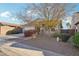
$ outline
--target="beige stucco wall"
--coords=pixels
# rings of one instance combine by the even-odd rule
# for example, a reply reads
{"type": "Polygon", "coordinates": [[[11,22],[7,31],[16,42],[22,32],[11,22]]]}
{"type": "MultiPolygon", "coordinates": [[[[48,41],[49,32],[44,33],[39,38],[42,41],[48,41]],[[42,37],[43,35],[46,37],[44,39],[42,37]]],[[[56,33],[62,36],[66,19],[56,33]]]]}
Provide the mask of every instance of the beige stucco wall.
{"type": "Polygon", "coordinates": [[[79,13],[75,13],[72,18],[72,26],[70,27],[75,28],[75,24],[78,22],[79,22],[79,13]]]}
{"type": "MultiPolygon", "coordinates": [[[[72,25],[70,26],[74,29],[76,29],[76,25],[74,25],[78,22],[79,22],[79,13],[75,13],[73,16],[72,21],[72,25]]],[[[79,33],[79,24],[77,26],[77,30],[79,33]]]]}
{"type": "Polygon", "coordinates": [[[6,35],[7,32],[13,29],[14,29],[14,27],[6,26],[1,26],[1,31],[0,35],[3,35],[1,36],[6,35]]]}
{"type": "Polygon", "coordinates": [[[79,23],[77,26],[77,32],[79,32],[79,23]]]}

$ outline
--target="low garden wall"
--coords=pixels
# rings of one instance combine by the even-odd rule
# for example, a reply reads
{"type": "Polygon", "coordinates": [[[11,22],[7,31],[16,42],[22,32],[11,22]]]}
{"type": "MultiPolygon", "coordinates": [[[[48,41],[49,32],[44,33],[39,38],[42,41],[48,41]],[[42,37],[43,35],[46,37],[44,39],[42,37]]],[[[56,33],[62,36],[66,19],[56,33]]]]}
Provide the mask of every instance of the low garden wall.
{"type": "Polygon", "coordinates": [[[1,26],[1,30],[0,31],[1,31],[0,35],[3,35],[1,36],[6,35],[7,32],[14,29],[16,27],[5,26],[1,26]]]}
{"type": "Polygon", "coordinates": [[[70,35],[71,36],[75,34],[75,29],[61,29],[61,33],[65,33],[70,35]]]}

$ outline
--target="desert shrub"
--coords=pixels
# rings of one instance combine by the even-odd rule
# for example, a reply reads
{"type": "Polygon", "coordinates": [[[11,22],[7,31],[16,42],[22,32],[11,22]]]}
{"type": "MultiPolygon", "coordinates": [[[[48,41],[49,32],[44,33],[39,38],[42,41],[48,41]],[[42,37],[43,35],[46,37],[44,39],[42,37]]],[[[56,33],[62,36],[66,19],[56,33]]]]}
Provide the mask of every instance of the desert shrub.
{"type": "Polygon", "coordinates": [[[79,47],[79,32],[78,32],[76,33],[75,34],[72,38],[74,40],[72,41],[75,46],[78,47],[79,47]]]}
{"type": "Polygon", "coordinates": [[[70,38],[75,34],[75,30],[73,29],[62,29],[61,31],[62,35],[61,38],[62,36],[62,41],[67,42],[68,40],[72,41],[71,40],[70,38]]]}
{"type": "Polygon", "coordinates": [[[67,42],[70,37],[70,35],[65,33],[57,33],[57,32],[53,34],[54,39],[55,38],[59,37],[63,42],[67,42]]]}
{"type": "Polygon", "coordinates": [[[54,38],[59,37],[61,38],[61,33],[59,33],[55,32],[54,34],[53,32],[53,37],[56,37],[54,38]]]}
{"type": "Polygon", "coordinates": [[[6,33],[7,35],[12,34],[17,34],[22,33],[22,28],[16,28],[12,30],[11,30],[6,33]]]}
{"type": "Polygon", "coordinates": [[[71,35],[70,37],[69,33],[62,33],[61,38],[63,42],[66,42],[70,39],[71,35]]]}

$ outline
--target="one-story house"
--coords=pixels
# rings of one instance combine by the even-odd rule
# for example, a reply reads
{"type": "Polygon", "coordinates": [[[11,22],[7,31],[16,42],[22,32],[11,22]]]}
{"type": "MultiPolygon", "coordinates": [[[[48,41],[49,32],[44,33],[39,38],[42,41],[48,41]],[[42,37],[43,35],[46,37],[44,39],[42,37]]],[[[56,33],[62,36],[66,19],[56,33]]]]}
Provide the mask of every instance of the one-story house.
{"type": "Polygon", "coordinates": [[[79,12],[75,12],[77,13],[74,13],[72,21],[72,28],[76,29],[78,33],[79,31],[79,12]]]}

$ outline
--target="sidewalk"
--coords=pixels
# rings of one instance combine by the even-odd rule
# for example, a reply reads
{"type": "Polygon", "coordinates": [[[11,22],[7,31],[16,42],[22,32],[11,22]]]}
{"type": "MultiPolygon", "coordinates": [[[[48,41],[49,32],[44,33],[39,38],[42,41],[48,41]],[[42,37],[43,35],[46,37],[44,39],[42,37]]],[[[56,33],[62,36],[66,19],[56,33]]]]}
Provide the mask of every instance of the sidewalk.
{"type": "Polygon", "coordinates": [[[10,39],[15,38],[19,38],[19,37],[11,35],[7,35],[3,36],[0,36],[0,39],[10,39]]]}
{"type": "Polygon", "coordinates": [[[0,50],[7,55],[14,56],[62,56],[62,55],[54,52],[42,49],[34,47],[28,45],[20,44],[22,43],[12,42],[8,42],[10,43],[5,43],[5,44],[1,46],[0,50]],[[22,49],[22,47],[23,47],[23,48],[22,49]]]}

